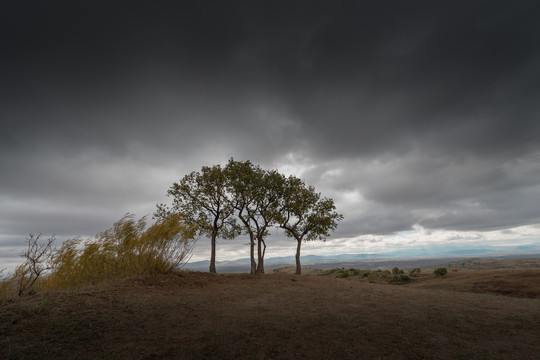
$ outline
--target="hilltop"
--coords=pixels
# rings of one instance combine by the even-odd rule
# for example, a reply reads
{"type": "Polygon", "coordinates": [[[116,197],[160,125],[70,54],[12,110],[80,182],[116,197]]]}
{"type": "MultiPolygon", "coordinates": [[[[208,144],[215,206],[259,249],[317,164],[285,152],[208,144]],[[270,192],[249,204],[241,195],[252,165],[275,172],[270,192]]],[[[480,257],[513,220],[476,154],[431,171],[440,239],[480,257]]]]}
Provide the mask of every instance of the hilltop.
{"type": "Polygon", "coordinates": [[[70,291],[39,294],[20,299],[2,301],[0,312],[0,358],[91,359],[326,359],[537,359],[540,348],[538,341],[540,337],[540,269],[467,270],[449,273],[445,280],[425,273],[423,278],[408,285],[393,285],[363,281],[359,278],[339,279],[334,276],[307,275],[297,276],[282,272],[253,276],[245,274],[216,274],[191,272],[127,280],[70,291]],[[504,282],[521,285],[514,293],[508,291],[501,295],[496,286],[504,282]]]}

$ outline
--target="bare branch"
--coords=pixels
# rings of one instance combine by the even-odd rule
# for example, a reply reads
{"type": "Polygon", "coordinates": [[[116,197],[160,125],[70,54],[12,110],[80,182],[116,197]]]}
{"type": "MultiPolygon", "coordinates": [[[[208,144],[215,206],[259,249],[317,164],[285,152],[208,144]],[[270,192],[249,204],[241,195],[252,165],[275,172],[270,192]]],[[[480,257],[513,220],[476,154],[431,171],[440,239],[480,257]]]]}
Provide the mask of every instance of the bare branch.
{"type": "Polygon", "coordinates": [[[53,235],[44,243],[40,243],[39,240],[42,234],[36,235],[32,233],[26,238],[28,243],[27,250],[23,252],[19,255],[25,259],[25,263],[19,266],[19,286],[18,295],[21,296],[27,293],[33,293],[34,291],[33,287],[40,276],[46,271],[51,269],[51,259],[53,251],[53,243],[55,240],[55,236],[53,235]]]}

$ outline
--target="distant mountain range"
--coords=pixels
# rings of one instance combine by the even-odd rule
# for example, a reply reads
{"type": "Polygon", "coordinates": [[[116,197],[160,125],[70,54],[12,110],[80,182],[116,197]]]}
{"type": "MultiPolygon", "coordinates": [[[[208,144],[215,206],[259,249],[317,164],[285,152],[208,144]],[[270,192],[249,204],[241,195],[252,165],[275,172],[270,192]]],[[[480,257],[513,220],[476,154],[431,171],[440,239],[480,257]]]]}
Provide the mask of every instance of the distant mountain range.
{"type": "MultiPolygon", "coordinates": [[[[429,266],[448,261],[454,261],[469,257],[500,258],[527,257],[540,257],[540,242],[516,246],[492,246],[488,245],[463,247],[463,245],[436,245],[424,248],[411,248],[403,250],[382,253],[362,254],[316,255],[307,255],[301,256],[302,266],[324,269],[339,267],[352,267],[368,269],[386,268],[396,266],[400,267],[429,266]]],[[[250,264],[249,257],[235,260],[215,262],[219,272],[227,273],[236,272],[249,272],[250,264]]],[[[295,256],[265,258],[265,268],[269,269],[295,265],[295,256]]],[[[208,271],[209,260],[190,262],[183,268],[195,271],[208,271]]]]}

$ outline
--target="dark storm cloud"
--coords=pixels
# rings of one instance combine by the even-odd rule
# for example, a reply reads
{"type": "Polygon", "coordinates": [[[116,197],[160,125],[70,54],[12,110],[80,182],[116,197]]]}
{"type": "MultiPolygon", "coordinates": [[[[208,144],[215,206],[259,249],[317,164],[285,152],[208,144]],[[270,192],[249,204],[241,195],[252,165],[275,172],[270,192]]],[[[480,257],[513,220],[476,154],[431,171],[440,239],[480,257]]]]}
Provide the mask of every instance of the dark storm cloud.
{"type": "MultiPolygon", "coordinates": [[[[443,151],[494,153],[513,151],[522,152],[536,146],[539,133],[538,112],[539,50],[538,43],[540,30],[534,18],[538,14],[537,7],[526,6],[503,9],[485,5],[457,5],[453,2],[446,6],[433,3],[429,6],[420,6],[407,12],[393,12],[389,9],[378,9],[368,12],[371,16],[359,19],[358,14],[352,11],[324,31],[310,49],[312,56],[313,86],[301,87],[295,109],[308,126],[309,134],[328,145],[324,148],[324,153],[357,156],[358,152],[403,152],[418,143],[443,151]]],[[[402,7],[410,7],[409,3],[402,3],[402,7]]]]}
{"type": "Polygon", "coordinates": [[[540,196],[540,27],[538,2],[434,1],[295,1],[99,2],[29,2],[5,4],[0,14],[0,168],[1,227],[4,235],[32,231],[73,233],[96,234],[128,211],[150,213],[171,182],[202,165],[222,163],[229,158],[250,159],[267,167],[288,167],[335,199],[346,217],[337,235],[386,234],[410,228],[414,223],[431,228],[483,230],[537,223],[536,201],[540,196]]]}
{"type": "MultiPolygon", "coordinates": [[[[144,2],[106,5],[95,2],[56,5],[40,3],[34,6],[5,12],[4,77],[10,80],[3,90],[5,118],[21,132],[57,139],[59,132],[67,144],[95,143],[121,151],[124,138],[149,136],[151,141],[163,136],[165,128],[196,133],[206,130],[246,139],[260,126],[250,108],[258,102],[279,101],[302,130],[292,133],[313,139],[304,148],[321,156],[356,156],[360,153],[406,151],[419,142],[441,149],[479,152],[521,151],[535,145],[539,134],[537,89],[540,76],[538,5],[533,2],[494,5],[490,2],[385,2],[344,2],[255,3],[251,2],[200,2],[189,4],[150,5],[144,2]],[[39,114],[41,122],[31,121],[39,114]]],[[[166,144],[175,141],[165,136],[166,144]]]]}

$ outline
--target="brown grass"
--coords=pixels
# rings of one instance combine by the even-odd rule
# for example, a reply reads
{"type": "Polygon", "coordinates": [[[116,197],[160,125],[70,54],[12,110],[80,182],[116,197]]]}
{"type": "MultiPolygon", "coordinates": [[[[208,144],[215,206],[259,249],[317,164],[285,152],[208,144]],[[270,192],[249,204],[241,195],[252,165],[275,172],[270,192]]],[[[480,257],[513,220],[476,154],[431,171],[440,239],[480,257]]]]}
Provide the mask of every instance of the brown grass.
{"type": "Polygon", "coordinates": [[[2,302],[0,310],[0,358],[5,359],[244,359],[537,359],[540,352],[540,300],[470,292],[466,287],[482,288],[482,278],[505,281],[525,280],[529,275],[538,282],[538,274],[529,269],[519,273],[502,272],[467,277],[460,272],[449,274],[448,279],[430,279],[404,286],[387,285],[323,276],[298,276],[282,273],[254,276],[238,274],[225,275],[187,272],[180,274],[125,280],[69,292],[55,292],[2,302]]]}
{"type": "Polygon", "coordinates": [[[540,269],[498,269],[494,270],[467,270],[451,273],[449,273],[445,281],[432,281],[428,277],[428,281],[419,282],[410,286],[418,288],[448,290],[462,292],[487,293],[509,296],[514,297],[540,299],[540,269]]]}

